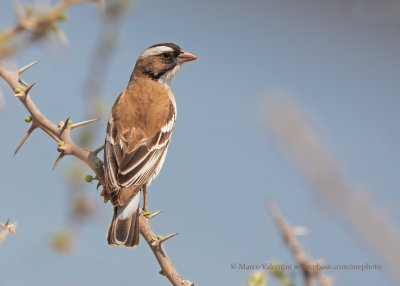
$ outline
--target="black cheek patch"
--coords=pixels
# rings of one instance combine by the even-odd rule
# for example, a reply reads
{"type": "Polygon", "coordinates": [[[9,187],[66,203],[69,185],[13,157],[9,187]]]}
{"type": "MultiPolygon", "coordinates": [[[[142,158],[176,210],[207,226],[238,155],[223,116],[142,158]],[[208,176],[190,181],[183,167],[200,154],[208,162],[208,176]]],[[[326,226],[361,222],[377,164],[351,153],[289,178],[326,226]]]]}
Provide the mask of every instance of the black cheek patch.
{"type": "Polygon", "coordinates": [[[155,80],[159,80],[159,78],[165,74],[167,72],[173,68],[173,65],[172,68],[170,67],[160,70],[158,73],[154,73],[153,71],[148,71],[144,73],[152,79],[155,80]]]}
{"type": "Polygon", "coordinates": [[[157,74],[158,78],[157,76],[157,80],[167,72],[171,70],[173,67],[174,66],[170,67],[169,67],[162,70],[157,74]]]}
{"type": "Polygon", "coordinates": [[[154,80],[158,80],[159,79],[161,75],[160,74],[156,74],[152,71],[143,71],[145,72],[143,73],[149,77],[154,80]]]}

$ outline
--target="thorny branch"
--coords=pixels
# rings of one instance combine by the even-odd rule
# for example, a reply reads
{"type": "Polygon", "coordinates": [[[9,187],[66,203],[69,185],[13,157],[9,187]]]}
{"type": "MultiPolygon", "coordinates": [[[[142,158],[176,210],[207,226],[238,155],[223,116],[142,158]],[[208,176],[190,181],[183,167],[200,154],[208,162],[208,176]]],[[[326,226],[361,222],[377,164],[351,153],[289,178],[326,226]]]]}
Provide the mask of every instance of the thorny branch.
{"type": "Polygon", "coordinates": [[[0,229],[1,227],[0,234],[0,246],[3,240],[4,241],[6,237],[9,233],[14,233],[16,232],[17,224],[15,221],[13,224],[9,224],[9,220],[4,224],[0,223],[0,229]]]}
{"type": "MultiPolygon", "coordinates": [[[[66,155],[71,155],[81,160],[85,163],[92,169],[99,181],[99,186],[104,184],[104,170],[102,160],[96,156],[103,149],[100,147],[94,151],[90,151],[83,149],[74,143],[70,136],[70,130],[95,121],[95,119],[73,124],[68,117],[64,122],[61,122],[57,125],[48,120],[40,111],[34,103],[29,94],[34,84],[29,85],[20,78],[21,74],[38,63],[34,62],[16,71],[9,71],[0,65],[0,75],[13,91],[15,95],[25,107],[30,115],[27,121],[31,122],[31,126],[18,146],[16,153],[34,130],[38,129],[42,130],[58,143],[58,150],[60,154],[55,163],[53,168],[55,168],[62,158],[66,155]]],[[[161,268],[160,274],[164,275],[170,281],[172,285],[195,285],[189,281],[182,279],[173,266],[163,248],[162,243],[176,235],[170,235],[164,238],[155,235],[152,230],[149,224],[149,220],[157,214],[147,217],[143,215],[140,216],[140,230],[141,234],[145,239],[155,256],[161,268]]]]}
{"type": "Polygon", "coordinates": [[[75,145],[70,136],[70,131],[75,128],[94,121],[92,120],[75,124],[70,124],[70,120],[69,118],[63,122],[61,122],[57,125],[48,120],[40,111],[33,102],[29,94],[34,84],[29,85],[25,83],[20,79],[20,75],[25,71],[38,63],[34,62],[16,72],[8,71],[0,65],[0,75],[10,87],[14,91],[15,95],[25,107],[28,111],[31,117],[26,121],[31,121],[31,126],[18,146],[15,153],[19,150],[33,131],[37,129],[41,129],[53,139],[58,142],[58,150],[60,153],[55,165],[66,155],[73,155],[86,163],[95,173],[101,185],[104,181],[104,173],[101,161],[94,152],[87,151],[76,145],[75,145]],[[24,85],[26,87],[22,87],[20,84],[24,85]]]}
{"type": "Polygon", "coordinates": [[[277,208],[274,204],[270,203],[268,206],[270,212],[273,218],[283,237],[284,242],[288,247],[292,254],[294,258],[301,267],[306,286],[313,286],[313,279],[317,279],[321,286],[331,286],[333,279],[324,275],[321,270],[314,267],[317,263],[321,264],[321,262],[315,261],[309,258],[298,242],[296,238],[295,232],[293,228],[282,216],[279,212],[277,208]]]}

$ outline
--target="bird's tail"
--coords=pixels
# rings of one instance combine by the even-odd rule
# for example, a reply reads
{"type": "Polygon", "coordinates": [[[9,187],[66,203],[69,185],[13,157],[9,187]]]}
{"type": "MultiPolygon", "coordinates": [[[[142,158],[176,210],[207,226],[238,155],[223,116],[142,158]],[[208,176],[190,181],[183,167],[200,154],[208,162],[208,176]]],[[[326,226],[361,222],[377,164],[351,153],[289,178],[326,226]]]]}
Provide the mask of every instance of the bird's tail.
{"type": "Polygon", "coordinates": [[[114,215],[107,234],[107,241],[109,245],[114,246],[118,245],[122,245],[126,247],[136,247],[139,243],[139,212],[140,192],[131,199],[129,203],[123,206],[114,207],[114,215]]]}

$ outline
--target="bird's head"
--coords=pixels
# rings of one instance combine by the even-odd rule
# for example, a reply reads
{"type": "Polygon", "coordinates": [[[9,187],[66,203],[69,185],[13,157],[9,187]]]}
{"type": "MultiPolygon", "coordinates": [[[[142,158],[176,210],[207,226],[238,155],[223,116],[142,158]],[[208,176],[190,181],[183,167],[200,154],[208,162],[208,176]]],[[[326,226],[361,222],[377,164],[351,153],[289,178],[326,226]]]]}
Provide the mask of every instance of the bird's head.
{"type": "Polygon", "coordinates": [[[133,74],[144,75],[160,82],[167,86],[169,88],[170,83],[174,75],[180,70],[181,66],[184,62],[192,61],[198,58],[192,54],[181,49],[178,45],[171,43],[160,43],[152,46],[143,51],[136,63],[133,74]]]}

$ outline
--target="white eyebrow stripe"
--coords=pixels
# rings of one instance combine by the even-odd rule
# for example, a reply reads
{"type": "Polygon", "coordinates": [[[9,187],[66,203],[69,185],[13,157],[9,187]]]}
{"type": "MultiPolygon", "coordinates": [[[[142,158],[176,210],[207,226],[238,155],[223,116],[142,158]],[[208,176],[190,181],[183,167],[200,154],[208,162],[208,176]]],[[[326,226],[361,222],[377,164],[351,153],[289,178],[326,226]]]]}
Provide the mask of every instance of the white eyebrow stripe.
{"type": "Polygon", "coordinates": [[[149,48],[144,51],[140,56],[148,56],[157,55],[161,54],[165,52],[171,52],[174,50],[170,47],[166,46],[156,46],[158,47],[149,48]]]}

